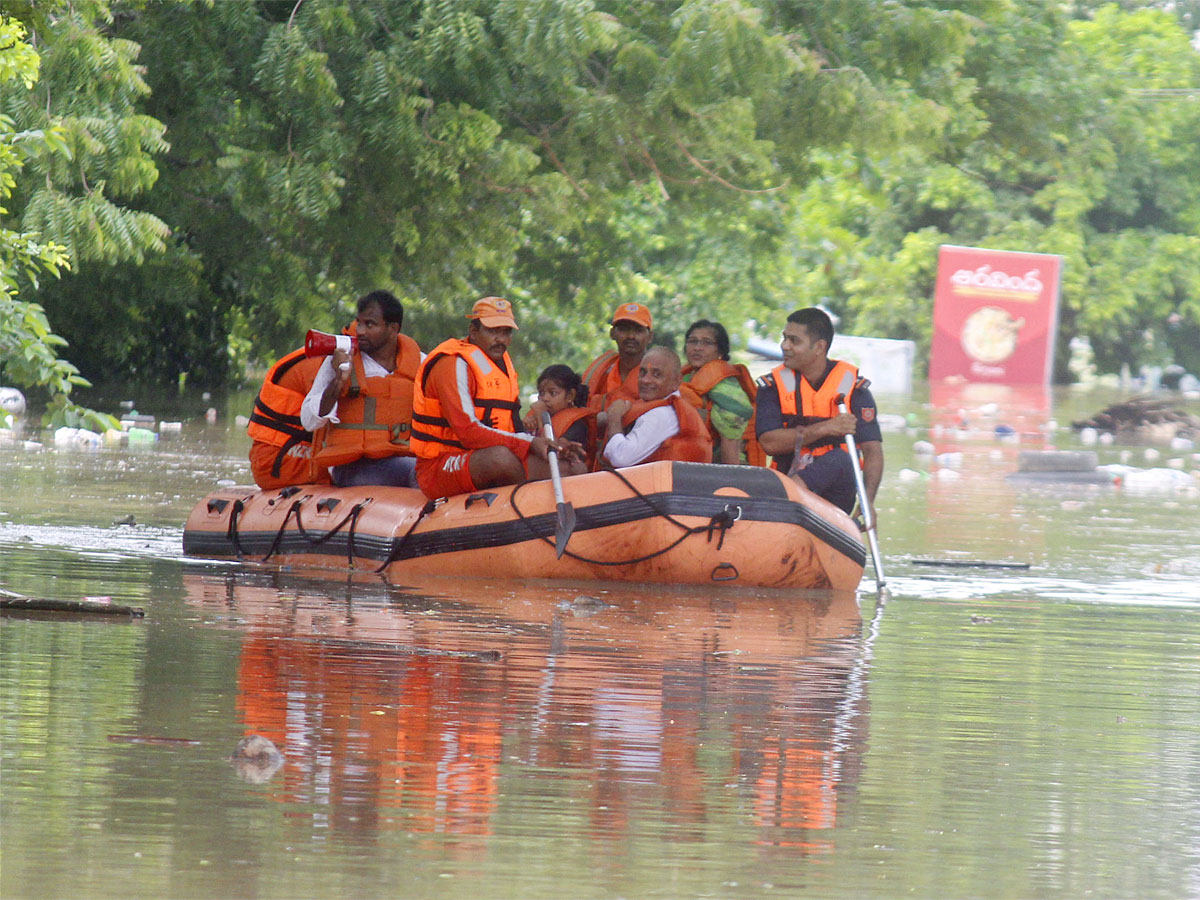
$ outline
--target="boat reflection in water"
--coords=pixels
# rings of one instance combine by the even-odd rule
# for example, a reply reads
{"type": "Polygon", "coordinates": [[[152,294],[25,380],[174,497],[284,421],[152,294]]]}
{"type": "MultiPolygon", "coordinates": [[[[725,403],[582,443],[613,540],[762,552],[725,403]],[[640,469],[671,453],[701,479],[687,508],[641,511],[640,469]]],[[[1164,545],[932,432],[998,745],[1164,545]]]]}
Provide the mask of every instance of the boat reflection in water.
{"type": "Polygon", "coordinates": [[[867,703],[863,685],[870,650],[854,593],[836,592],[714,596],[695,590],[580,584],[550,586],[436,578],[407,589],[345,579],[336,587],[279,573],[243,572],[230,575],[186,575],[187,597],[213,621],[245,630],[239,665],[237,709],[245,731],[273,740],[286,761],[268,788],[314,826],[368,834],[388,828],[437,835],[488,835],[512,828],[570,831],[604,842],[626,838],[647,815],[671,830],[674,839],[699,840],[717,823],[754,824],[746,840],[821,852],[830,848],[839,800],[856,785],[865,743],[867,703]]]}

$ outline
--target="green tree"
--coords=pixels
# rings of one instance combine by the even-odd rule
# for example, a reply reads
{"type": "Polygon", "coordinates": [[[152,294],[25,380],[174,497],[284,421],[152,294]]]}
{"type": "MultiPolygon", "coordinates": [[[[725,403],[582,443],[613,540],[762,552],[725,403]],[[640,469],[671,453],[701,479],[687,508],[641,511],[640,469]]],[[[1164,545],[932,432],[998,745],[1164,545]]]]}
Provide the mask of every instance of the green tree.
{"type": "Polygon", "coordinates": [[[1061,7],[1010,2],[973,7],[972,36],[951,79],[942,82],[940,136],[932,145],[912,145],[867,156],[846,151],[820,156],[821,174],[805,191],[797,222],[800,294],[807,303],[825,299],[859,332],[911,338],[927,350],[937,245],[949,243],[1062,254],[1065,258],[1058,362],[1066,364],[1066,342],[1076,333],[1090,336],[1102,368],[1161,361],[1166,353],[1192,368],[1200,367],[1200,350],[1189,338],[1200,325],[1196,296],[1197,162],[1193,151],[1198,125],[1194,104],[1179,101],[1197,91],[1197,58],[1177,20],[1167,11],[1106,6],[1071,21],[1061,7]]]}
{"type": "Polygon", "coordinates": [[[171,147],[143,207],[171,225],[175,236],[164,257],[92,270],[43,292],[52,315],[70,309],[70,337],[84,357],[167,381],[180,368],[209,383],[224,378],[227,346],[265,354],[293,346],[305,327],[342,325],[355,296],[380,285],[398,292],[412,312],[407,328],[427,345],[461,329],[464,303],[484,293],[505,293],[519,305],[523,355],[583,361],[605,342],[606,317],[617,300],[640,298],[656,305],[663,333],[680,330],[697,314],[772,317],[794,242],[788,228],[798,188],[812,177],[814,148],[898,146],[929,141],[947,112],[908,83],[940,80],[969,33],[969,16],[873,0],[852,4],[757,4],[715,0],[657,3],[623,0],[430,0],[411,3],[292,0],[285,2],[119,4],[111,32],[138,47],[150,92],[138,108],[169,127],[171,147]],[[155,321],[173,322],[169,355],[151,338],[155,321]],[[123,300],[115,314],[105,302],[111,295],[123,300]]]}
{"type": "MultiPolygon", "coordinates": [[[[20,298],[21,289],[37,288],[42,275],[56,276],[69,268],[69,257],[65,245],[44,238],[35,230],[0,227],[0,376],[22,387],[39,387],[47,389],[51,401],[46,415],[47,423],[107,427],[117,424],[112,418],[78,406],[69,398],[74,388],[88,384],[74,365],[58,356],[56,351],[67,342],[52,331],[41,304],[20,298]]],[[[54,127],[16,131],[13,119],[0,113],[0,204],[0,216],[6,216],[21,170],[30,158],[69,157],[70,149],[64,130],[54,127]]],[[[0,15],[0,85],[31,92],[39,75],[39,56],[27,40],[23,25],[0,15]]]]}

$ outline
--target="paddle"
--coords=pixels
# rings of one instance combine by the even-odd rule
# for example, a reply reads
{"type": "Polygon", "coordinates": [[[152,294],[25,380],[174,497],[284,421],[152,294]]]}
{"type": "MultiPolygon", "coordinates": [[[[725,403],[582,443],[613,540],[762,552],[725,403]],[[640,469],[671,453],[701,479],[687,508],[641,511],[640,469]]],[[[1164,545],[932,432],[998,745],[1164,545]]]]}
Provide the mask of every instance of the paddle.
{"type": "MultiPolygon", "coordinates": [[[[885,583],[872,506],[868,498],[854,434],[847,434],[844,439],[851,459],[858,497],[874,565],[877,590],[883,590],[885,583]]],[[[845,397],[853,387],[854,375],[848,371],[842,381],[835,402],[840,413],[848,413],[845,397]]]]}
{"type": "MultiPolygon", "coordinates": [[[[561,559],[576,523],[575,511],[570,503],[565,502],[558,463],[557,452],[552,449],[547,452],[556,504],[557,524],[555,547],[557,558],[561,559]]],[[[555,440],[549,412],[543,412],[542,419],[545,437],[551,441],[555,440]]]]}

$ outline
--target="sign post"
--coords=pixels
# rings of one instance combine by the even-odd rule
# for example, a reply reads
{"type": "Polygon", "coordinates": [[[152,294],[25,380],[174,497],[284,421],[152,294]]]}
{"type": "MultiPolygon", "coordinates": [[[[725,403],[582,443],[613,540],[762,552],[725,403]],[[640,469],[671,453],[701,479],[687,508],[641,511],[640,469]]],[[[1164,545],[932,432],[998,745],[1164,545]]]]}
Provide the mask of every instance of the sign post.
{"type": "Polygon", "coordinates": [[[944,245],[940,248],[934,302],[930,373],[931,384],[951,377],[971,382],[1023,385],[1047,385],[1051,379],[1056,332],[1062,256],[944,245]]]}

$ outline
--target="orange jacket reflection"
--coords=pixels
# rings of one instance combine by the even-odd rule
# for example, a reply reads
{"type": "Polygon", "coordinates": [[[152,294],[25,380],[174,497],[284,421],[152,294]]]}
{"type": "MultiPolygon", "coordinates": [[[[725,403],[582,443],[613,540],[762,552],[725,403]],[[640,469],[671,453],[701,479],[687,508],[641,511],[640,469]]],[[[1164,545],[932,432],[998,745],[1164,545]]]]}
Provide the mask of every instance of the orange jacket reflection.
{"type": "Polygon", "coordinates": [[[468,682],[463,676],[463,661],[407,656],[388,659],[386,650],[364,656],[360,649],[351,654],[313,642],[250,634],[244,644],[239,674],[238,711],[247,729],[272,739],[286,756],[283,800],[314,803],[327,791],[327,801],[356,831],[380,826],[379,816],[399,807],[404,816],[393,823],[409,831],[432,833],[487,834],[497,792],[497,772],[501,747],[501,722],[494,716],[443,716],[462,705],[464,692],[483,693],[476,700],[498,705],[499,684],[479,685],[478,667],[468,682]]]}

